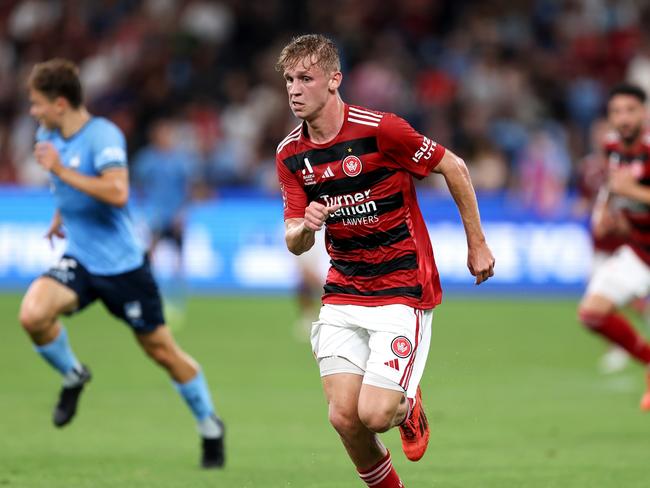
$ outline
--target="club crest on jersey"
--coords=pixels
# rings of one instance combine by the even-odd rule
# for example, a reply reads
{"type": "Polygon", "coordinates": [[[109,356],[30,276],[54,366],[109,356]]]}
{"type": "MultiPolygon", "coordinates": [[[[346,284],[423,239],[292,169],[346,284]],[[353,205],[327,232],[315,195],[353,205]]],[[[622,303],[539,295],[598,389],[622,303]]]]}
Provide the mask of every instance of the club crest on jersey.
{"type": "Polygon", "coordinates": [[[80,156],[78,155],[76,155],[72,157],[69,162],[69,166],[72,168],[77,168],[80,166],[81,162],[80,156]]]}
{"type": "Polygon", "coordinates": [[[349,155],[343,159],[342,163],[342,167],[343,171],[347,176],[352,177],[358,176],[362,170],[362,162],[358,157],[353,155],[349,155]]]}
{"type": "Polygon", "coordinates": [[[391,349],[394,354],[398,357],[403,359],[409,357],[412,352],[412,345],[409,339],[404,336],[397,336],[391,343],[391,349]]]}

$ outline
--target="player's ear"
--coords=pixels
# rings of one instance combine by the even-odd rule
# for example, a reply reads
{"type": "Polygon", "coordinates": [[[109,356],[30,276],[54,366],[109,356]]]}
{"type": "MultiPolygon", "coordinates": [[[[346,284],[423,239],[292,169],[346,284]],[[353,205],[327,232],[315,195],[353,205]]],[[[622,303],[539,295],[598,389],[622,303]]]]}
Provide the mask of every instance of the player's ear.
{"type": "Polygon", "coordinates": [[[340,86],[342,79],[343,74],[339,71],[332,73],[328,83],[328,88],[332,91],[336,91],[340,86]]]}
{"type": "Polygon", "coordinates": [[[65,97],[59,96],[54,99],[54,104],[57,111],[57,112],[61,113],[65,111],[70,105],[68,101],[65,97]]]}

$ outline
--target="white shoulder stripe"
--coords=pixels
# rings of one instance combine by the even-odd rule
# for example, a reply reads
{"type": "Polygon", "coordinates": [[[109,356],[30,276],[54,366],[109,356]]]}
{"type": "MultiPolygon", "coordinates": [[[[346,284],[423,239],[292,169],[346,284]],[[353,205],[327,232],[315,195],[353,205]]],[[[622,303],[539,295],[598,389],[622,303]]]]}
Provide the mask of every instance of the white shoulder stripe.
{"type": "Polygon", "coordinates": [[[296,127],[278,144],[276,152],[280,152],[281,149],[289,142],[290,142],[297,139],[295,138],[299,138],[300,134],[300,130],[302,127],[302,123],[296,127]]]}
{"type": "Polygon", "coordinates": [[[285,146],[294,141],[296,141],[300,139],[300,134],[298,134],[290,138],[286,139],[281,143],[278,146],[276,153],[279,153],[285,146]]]}
{"type": "Polygon", "coordinates": [[[381,117],[365,115],[365,114],[358,113],[354,112],[356,113],[349,113],[350,118],[351,117],[356,117],[356,118],[369,120],[375,122],[379,122],[381,121],[381,117]]]}
{"type": "Polygon", "coordinates": [[[350,112],[353,112],[355,116],[356,115],[364,115],[378,119],[381,119],[383,116],[383,114],[378,114],[374,113],[364,110],[358,109],[354,107],[349,107],[350,112]]]}
{"type": "Polygon", "coordinates": [[[350,115],[347,120],[350,122],[366,125],[376,127],[378,127],[378,121],[376,122],[372,122],[353,118],[350,115]]]}

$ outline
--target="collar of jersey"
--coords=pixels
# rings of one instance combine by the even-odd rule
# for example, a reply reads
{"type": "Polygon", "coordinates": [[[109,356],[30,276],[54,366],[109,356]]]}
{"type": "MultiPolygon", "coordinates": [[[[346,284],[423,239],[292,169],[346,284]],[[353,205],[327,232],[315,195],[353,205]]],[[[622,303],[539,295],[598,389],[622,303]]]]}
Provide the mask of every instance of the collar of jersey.
{"type": "Polygon", "coordinates": [[[82,125],[77,131],[67,138],[63,136],[59,128],[57,131],[59,135],[65,142],[69,142],[74,139],[78,136],[83,132],[84,132],[87,127],[91,125],[91,124],[96,118],[97,117],[91,115],[87,122],[82,125]]]}
{"type": "Polygon", "coordinates": [[[347,120],[349,108],[348,104],[344,102],[344,120],[339,131],[334,138],[329,141],[325,143],[315,143],[309,138],[305,135],[306,122],[303,121],[303,126],[301,129],[301,138],[304,143],[317,149],[326,148],[334,144],[340,137],[344,129],[347,120]]]}

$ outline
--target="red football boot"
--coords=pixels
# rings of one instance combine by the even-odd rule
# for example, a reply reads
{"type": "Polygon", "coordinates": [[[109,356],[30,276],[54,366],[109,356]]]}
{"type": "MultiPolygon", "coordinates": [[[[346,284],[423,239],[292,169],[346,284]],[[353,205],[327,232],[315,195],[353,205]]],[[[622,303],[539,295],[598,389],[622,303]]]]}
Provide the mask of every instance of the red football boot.
{"type": "Polygon", "coordinates": [[[402,448],[407,458],[412,461],[417,461],[422,458],[427,449],[430,436],[429,424],[425,413],[423,407],[421,396],[421,390],[418,386],[416,394],[415,405],[409,417],[400,427],[400,434],[402,442],[402,448]]]}

